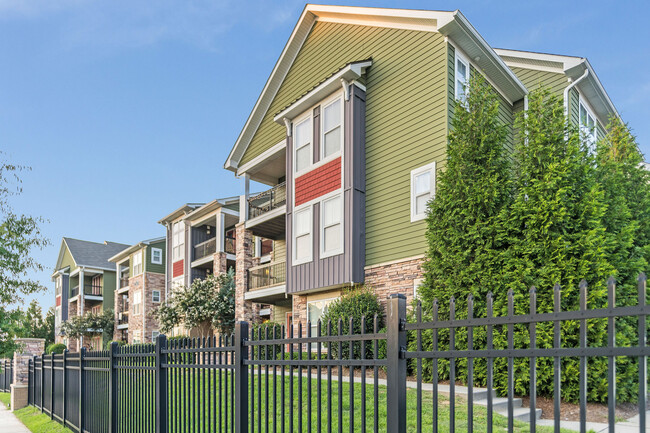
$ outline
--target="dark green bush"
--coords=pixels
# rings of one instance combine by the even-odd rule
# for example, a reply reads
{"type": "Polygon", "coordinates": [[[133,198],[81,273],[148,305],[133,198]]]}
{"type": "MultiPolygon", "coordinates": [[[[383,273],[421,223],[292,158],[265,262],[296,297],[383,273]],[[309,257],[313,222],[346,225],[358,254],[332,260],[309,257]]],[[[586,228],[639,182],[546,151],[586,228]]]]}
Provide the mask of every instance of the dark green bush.
{"type": "Polygon", "coordinates": [[[51,344],[47,347],[46,352],[48,354],[59,354],[63,353],[66,348],[66,345],[61,343],[55,343],[51,344]]]}
{"type": "MultiPolygon", "coordinates": [[[[327,335],[328,322],[331,322],[332,335],[338,335],[340,322],[340,330],[343,335],[350,333],[350,318],[352,321],[352,334],[361,334],[362,323],[364,323],[366,333],[373,333],[374,317],[377,316],[378,329],[384,328],[384,310],[377,295],[369,289],[364,287],[359,287],[344,293],[341,297],[330,304],[322,319],[321,333],[327,335]]],[[[361,358],[362,343],[352,343],[353,349],[352,354],[355,359],[361,358]]],[[[369,341],[365,343],[365,358],[374,358],[373,349],[373,342],[369,341]]],[[[350,358],[350,343],[342,343],[341,348],[341,358],[350,358]]],[[[331,348],[332,357],[339,357],[339,343],[334,343],[331,348]]]]}
{"type": "Polygon", "coordinates": [[[117,343],[119,347],[126,345],[126,344],[124,341],[120,340],[110,340],[106,342],[105,347],[106,350],[110,350],[111,345],[113,342],[117,343]]]}

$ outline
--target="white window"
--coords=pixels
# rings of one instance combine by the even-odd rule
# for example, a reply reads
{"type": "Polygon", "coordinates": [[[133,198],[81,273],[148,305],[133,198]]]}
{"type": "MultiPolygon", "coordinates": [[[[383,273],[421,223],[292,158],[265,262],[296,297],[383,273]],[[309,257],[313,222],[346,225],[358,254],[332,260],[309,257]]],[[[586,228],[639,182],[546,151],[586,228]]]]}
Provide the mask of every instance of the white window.
{"type": "Polygon", "coordinates": [[[184,244],[185,240],[184,225],[181,221],[173,224],[172,231],[172,253],[173,261],[180,260],[184,258],[184,244]]]}
{"type": "Polygon", "coordinates": [[[62,310],[60,306],[59,307],[55,307],[55,328],[57,331],[57,335],[58,333],[58,329],[60,328],[62,319],[62,310]]]}
{"type": "Polygon", "coordinates": [[[57,296],[61,295],[62,289],[62,277],[60,276],[58,276],[55,281],[55,296],[57,296]]]}
{"type": "Polygon", "coordinates": [[[162,264],[162,249],[158,248],[152,248],[151,251],[151,260],[152,264],[162,264]]]}
{"type": "Polygon", "coordinates": [[[138,344],[142,343],[142,337],[141,339],[142,332],[141,330],[137,330],[133,332],[133,344],[138,344]]]}
{"type": "Polygon", "coordinates": [[[428,202],[435,197],[435,162],[411,171],[411,222],[422,220],[426,217],[427,207],[428,202]]]}
{"type": "Polygon", "coordinates": [[[134,293],[133,305],[133,309],[134,315],[138,315],[141,313],[142,293],[142,292],[143,291],[139,290],[134,293]]]}
{"type": "Polygon", "coordinates": [[[181,277],[172,281],[172,285],[171,289],[170,296],[172,296],[176,293],[182,290],[184,286],[184,279],[181,277]]]}
{"type": "Polygon", "coordinates": [[[418,297],[418,291],[424,282],[424,279],[420,278],[418,278],[413,280],[414,295],[414,299],[417,299],[418,297]]]}
{"type": "Polygon", "coordinates": [[[152,342],[155,342],[155,340],[160,334],[160,332],[155,330],[153,331],[152,332],[152,342]]]}
{"type": "Polygon", "coordinates": [[[470,68],[469,63],[465,57],[456,49],[455,54],[455,99],[463,103],[466,103],[469,80],[470,68]]]}
{"type": "Polygon", "coordinates": [[[294,253],[294,265],[308,262],[312,260],[312,238],[311,234],[312,230],[312,213],[311,206],[310,206],[294,212],[294,238],[293,247],[294,253]]]}
{"type": "MultiPolygon", "coordinates": [[[[308,302],[307,305],[308,320],[311,324],[311,336],[317,336],[317,326],[318,320],[321,320],[323,316],[327,313],[328,307],[336,298],[332,298],[330,299],[326,299],[308,302]]],[[[321,324],[321,333],[326,329],[326,324],[321,324]]],[[[313,350],[317,349],[312,346],[313,350]]]]}
{"type": "Polygon", "coordinates": [[[152,301],[155,303],[159,303],[160,301],[160,290],[153,290],[152,293],[152,301]]]}
{"type": "Polygon", "coordinates": [[[343,119],[342,101],[340,97],[328,104],[323,106],[322,127],[322,158],[325,159],[340,152],[341,147],[343,130],[341,126],[343,119]]]}
{"type": "Polygon", "coordinates": [[[308,168],[312,163],[312,148],[311,144],[313,135],[312,130],[312,119],[311,116],[296,124],[294,132],[295,164],[294,172],[299,172],[308,168]]]}
{"type": "Polygon", "coordinates": [[[141,274],[143,270],[142,261],[142,252],[140,251],[138,252],[132,256],[133,262],[133,276],[135,276],[141,274]]]}
{"type": "Polygon", "coordinates": [[[582,100],[580,100],[579,105],[579,117],[580,129],[582,133],[586,139],[589,146],[593,148],[596,142],[596,124],[595,117],[590,110],[582,100]]]}
{"type": "Polygon", "coordinates": [[[342,253],[343,249],[342,198],[340,195],[335,197],[323,200],[321,204],[321,224],[322,228],[321,235],[321,257],[326,257],[342,253]]]}

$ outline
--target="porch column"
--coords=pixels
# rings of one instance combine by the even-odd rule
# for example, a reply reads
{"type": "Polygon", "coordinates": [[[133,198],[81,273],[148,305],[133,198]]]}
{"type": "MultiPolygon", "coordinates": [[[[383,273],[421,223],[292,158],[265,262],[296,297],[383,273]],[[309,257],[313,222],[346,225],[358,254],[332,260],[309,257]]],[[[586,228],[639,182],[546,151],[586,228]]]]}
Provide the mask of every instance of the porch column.
{"type": "Polygon", "coordinates": [[[28,402],[29,360],[35,356],[44,353],[45,349],[45,339],[35,338],[15,338],[18,348],[14,354],[13,378],[13,382],[10,387],[11,394],[10,399],[11,412],[27,406],[28,402]]]}
{"type": "Polygon", "coordinates": [[[235,310],[235,321],[247,321],[251,322],[259,316],[255,312],[256,306],[251,302],[244,299],[245,294],[248,286],[248,270],[253,264],[253,236],[251,232],[245,228],[245,223],[241,222],[236,227],[236,277],[235,310]]]}

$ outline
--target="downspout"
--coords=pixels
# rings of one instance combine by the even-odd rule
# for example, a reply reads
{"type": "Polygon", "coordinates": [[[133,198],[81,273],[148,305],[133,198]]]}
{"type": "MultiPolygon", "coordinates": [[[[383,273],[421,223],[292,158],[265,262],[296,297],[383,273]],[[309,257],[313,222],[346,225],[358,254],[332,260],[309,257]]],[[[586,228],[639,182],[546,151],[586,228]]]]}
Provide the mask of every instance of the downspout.
{"type": "Polygon", "coordinates": [[[565,115],[568,120],[568,112],[569,108],[568,97],[569,91],[574,87],[581,81],[588,76],[589,72],[589,68],[586,68],[585,71],[582,76],[581,76],[576,80],[572,82],[565,88],[564,93],[564,109],[565,115]]]}

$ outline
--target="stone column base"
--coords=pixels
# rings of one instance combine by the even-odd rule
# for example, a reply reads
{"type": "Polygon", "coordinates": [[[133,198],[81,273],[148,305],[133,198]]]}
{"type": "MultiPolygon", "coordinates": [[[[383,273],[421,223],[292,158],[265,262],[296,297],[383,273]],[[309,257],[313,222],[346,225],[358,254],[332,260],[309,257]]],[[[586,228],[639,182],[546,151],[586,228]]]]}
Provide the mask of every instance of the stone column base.
{"type": "Polygon", "coordinates": [[[28,404],[28,385],[21,385],[11,384],[10,387],[11,393],[10,402],[10,406],[11,412],[18,410],[27,406],[28,404]]]}

